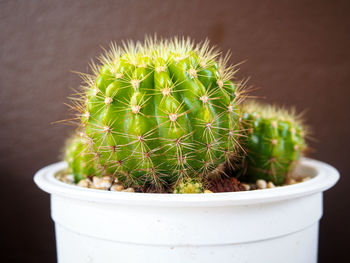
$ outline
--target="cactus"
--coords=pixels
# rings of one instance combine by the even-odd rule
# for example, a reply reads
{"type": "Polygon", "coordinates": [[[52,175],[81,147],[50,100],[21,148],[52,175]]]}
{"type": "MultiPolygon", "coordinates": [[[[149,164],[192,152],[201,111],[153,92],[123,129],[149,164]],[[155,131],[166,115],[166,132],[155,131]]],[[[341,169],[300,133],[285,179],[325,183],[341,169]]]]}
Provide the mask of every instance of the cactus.
{"type": "Polygon", "coordinates": [[[73,175],[75,183],[77,183],[81,180],[93,175],[97,175],[98,173],[97,165],[95,161],[96,159],[94,154],[90,153],[89,149],[89,145],[86,137],[81,134],[75,134],[67,141],[64,154],[64,158],[68,165],[68,173],[73,175]]]}
{"type": "Polygon", "coordinates": [[[199,193],[203,193],[204,191],[202,184],[200,181],[201,180],[192,179],[189,178],[182,181],[175,187],[174,193],[177,194],[190,194],[199,193]]]}
{"type": "Polygon", "coordinates": [[[294,110],[290,111],[273,106],[257,104],[256,102],[251,102],[246,104],[242,108],[242,122],[247,132],[247,136],[245,144],[247,169],[247,175],[250,181],[254,182],[259,179],[263,179],[267,181],[271,181],[276,185],[281,185],[284,181],[286,177],[292,170],[294,166],[306,148],[304,137],[306,132],[301,120],[300,116],[296,116],[294,110]]]}
{"type": "Polygon", "coordinates": [[[112,45],[110,50],[100,57],[100,65],[92,65],[93,74],[83,74],[86,90],[81,101],[85,101],[78,108],[82,124],[92,141],[92,149],[105,173],[114,175],[127,186],[140,187],[148,185],[153,188],[168,189],[185,178],[194,178],[205,175],[222,163],[230,159],[237,149],[237,138],[240,134],[239,127],[239,111],[237,107],[242,98],[241,94],[243,84],[231,82],[236,70],[234,66],[226,66],[228,56],[220,57],[220,53],[206,42],[196,45],[189,39],[160,40],[147,38],[143,43],[128,42],[123,48],[112,45]]]}

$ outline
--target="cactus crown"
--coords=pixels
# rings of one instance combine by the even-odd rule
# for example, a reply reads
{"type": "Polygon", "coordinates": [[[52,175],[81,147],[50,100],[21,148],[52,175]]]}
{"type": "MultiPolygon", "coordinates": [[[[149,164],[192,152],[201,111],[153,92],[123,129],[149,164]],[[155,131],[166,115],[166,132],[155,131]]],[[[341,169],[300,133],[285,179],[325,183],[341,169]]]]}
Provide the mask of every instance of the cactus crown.
{"type": "Polygon", "coordinates": [[[250,101],[243,104],[242,107],[242,111],[248,114],[252,115],[256,118],[268,119],[273,120],[285,121],[290,123],[294,126],[298,126],[302,129],[304,134],[307,132],[306,128],[303,124],[302,114],[297,114],[295,108],[287,109],[279,107],[275,105],[271,105],[259,103],[255,101],[250,101]]]}
{"type": "Polygon", "coordinates": [[[188,38],[175,38],[168,40],[147,37],[143,43],[130,41],[119,47],[115,44],[99,58],[100,65],[92,64],[92,74],[82,74],[85,90],[75,106],[78,110],[81,127],[89,138],[90,151],[95,155],[103,170],[102,173],[113,174],[126,185],[139,187],[149,185],[163,190],[185,178],[204,176],[214,169],[222,162],[230,160],[237,150],[237,138],[240,134],[238,125],[239,113],[237,106],[241,101],[243,84],[231,82],[237,69],[233,66],[226,66],[229,56],[221,57],[218,50],[210,46],[208,41],[196,45],[188,38]]]}

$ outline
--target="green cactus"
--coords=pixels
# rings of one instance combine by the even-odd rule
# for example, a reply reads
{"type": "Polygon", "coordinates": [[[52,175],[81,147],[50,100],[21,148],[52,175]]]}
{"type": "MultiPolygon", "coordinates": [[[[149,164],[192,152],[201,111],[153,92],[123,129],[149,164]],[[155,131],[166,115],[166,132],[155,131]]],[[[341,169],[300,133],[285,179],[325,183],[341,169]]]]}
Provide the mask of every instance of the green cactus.
{"type": "Polygon", "coordinates": [[[185,179],[185,180],[179,183],[178,184],[175,188],[174,193],[177,194],[190,194],[199,193],[203,193],[204,191],[202,184],[199,180],[191,179],[185,179]]]}
{"type": "Polygon", "coordinates": [[[81,180],[93,175],[98,175],[97,168],[98,166],[95,161],[96,159],[94,154],[90,153],[88,141],[86,137],[81,134],[75,134],[67,141],[65,149],[64,158],[68,165],[68,173],[73,175],[75,183],[77,183],[81,180]]]}
{"type": "Polygon", "coordinates": [[[306,148],[305,139],[305,129],[299,117],[295,115],[294,111],[289,111],[272,106],[258,104],[254,102],[246,103],[242,108],[242,122],[247,132],[247,136],[245,144],[247,169],[247,175],[250,181],[254,182],[258,179],[263,179],[268,181],[272,181],[275,185],[281,185],[284,181],[287,174],[293,169],[294,165],[306,148]]]}
{"type": "Polygon", "coordinates": [[[243,85],[239,83],[233,84],[232,79],[236,69],[232,66],[226,67],[228,56],[221,58],[219,53],[206,42],[196,45],[189,39],[160,40],[147,38],[144,43],[129,43],[120,48],[115,45],[100,58],[101,66],[92,65],[93,74],[83,74],[87,90],[83,99],[84,104],[79,106],[82,122],[86,129],[86,133],[92,140],[92,148],[106,174],[113,174],[126,185],[136,187],[148,185],[160,189],[168,188],[184,178],[202,176],[213,170],[221,163],[230,158],[237,148],[237,137],[239,133],[239,113],[237,106],[241,99],[239,95],[243,85]]]}

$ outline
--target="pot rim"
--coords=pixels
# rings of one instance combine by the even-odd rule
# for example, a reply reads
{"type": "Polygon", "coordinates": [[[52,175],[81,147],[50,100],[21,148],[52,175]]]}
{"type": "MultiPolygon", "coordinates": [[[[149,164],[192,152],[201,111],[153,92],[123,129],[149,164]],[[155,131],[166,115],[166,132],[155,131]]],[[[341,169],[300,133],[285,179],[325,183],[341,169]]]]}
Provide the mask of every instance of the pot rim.
{"type": "Polygon", "coordinates": [[[141,193],[116,192],[86,188],[68,184],[60,181],[53,176],[58,172],[63,169],[68,165],[64,162],[58,162],[47,166],[37,171],[34,177],[34,181],[42,190],[51,194],[69,198],[101,203],[112,203],[130,205],[165,206],[170,207],[178,206],[183,207],[201,207],[205,206],[210,207],[214,206],[243,205],[273,202],[297,198],[325,191],[335,185],[340,176],[338,171],[333,167],[323,162],[308,158],[302,158],[298,165],[307,175],[312,177],[310,180],[292,185],[267,189],[251,191],[234,192],[199,194],[175,194],[141,193]]]}

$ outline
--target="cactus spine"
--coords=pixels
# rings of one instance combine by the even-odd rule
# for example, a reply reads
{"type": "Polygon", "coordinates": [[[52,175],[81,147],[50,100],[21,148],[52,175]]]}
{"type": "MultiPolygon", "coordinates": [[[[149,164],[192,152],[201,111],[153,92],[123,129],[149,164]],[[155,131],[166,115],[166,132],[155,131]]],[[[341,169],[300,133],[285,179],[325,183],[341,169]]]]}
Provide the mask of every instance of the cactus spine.
{"type": "Polygon", "coordinates": [[[247,132],[247,136],[245,144],[246,151],[247,173],[248,179],[254,182],[258,179],[263,179],[268,181],[272,181],[275,185],[281,185],[284,181],[286,176],[293,168],[295,163],[299,159],[306,147],[304,138],[305,134],[305,129],[301,122],[300,117],[295,116],[294,111],[288,111],[283,109],[279,109],[273,106],[265,105],[261,105],[254,102],[251,102],[244,105],[242,109],[243,113],[242,119],[245,128],[247,132]]]}
{"type": "Polygon", "coordinates": [[[234,84],[231,80],[235,72],[234,67],[226,67],[227,57],[219,58],[219,53],[206,42],[196,45],[189,39],[160,40],[147,38],[144,43],[129,43],[120,48],[114,45],[100,58],[101,66],[93,65],[93,75],[83,74],[87,89],[83,98],[84,103],[78,107],[80,111],[82,125],[92,142],[92,152],[97,158],[105,173],[114,175],[127,186],[141,187],[148,185],[160,189],[164,189],[186,178],[194,178],[200,175],[204,176],[226,160],[230,159],[237,149],[237,142],[239,113],[237,106],[240,101],[240,84],[234,84]]]}

